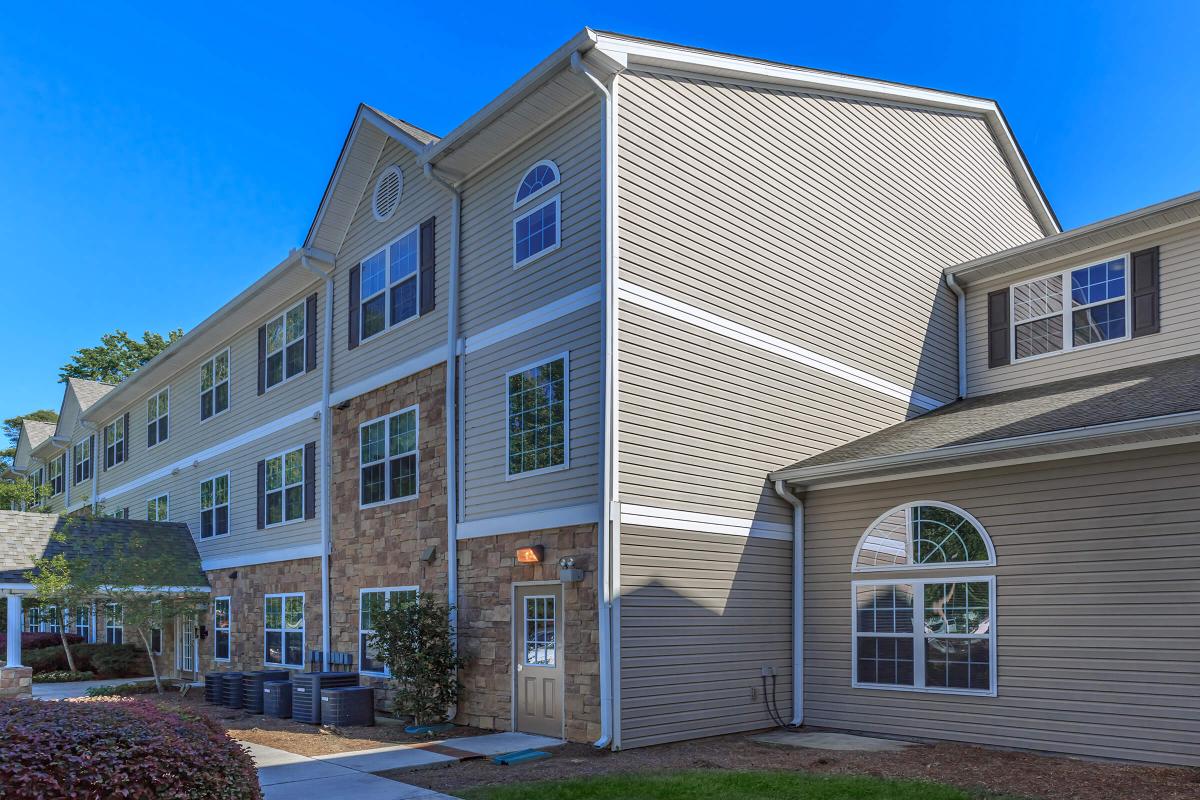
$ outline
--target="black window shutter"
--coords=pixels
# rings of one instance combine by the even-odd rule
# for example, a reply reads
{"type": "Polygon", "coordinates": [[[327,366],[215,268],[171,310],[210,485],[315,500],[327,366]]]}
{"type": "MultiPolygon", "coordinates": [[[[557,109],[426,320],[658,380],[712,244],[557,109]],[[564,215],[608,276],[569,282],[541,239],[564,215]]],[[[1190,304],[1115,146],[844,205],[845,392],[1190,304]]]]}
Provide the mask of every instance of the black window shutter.
{"type": "Polygon", "coordinates": [[[359,345],[360,327],[359,319],[360,311],[360,267],[356,265],[349,270],[348,300],[348,349],[354,349],[359,345]]]}
{"type": "Polygon", "coordinates": [[[1132,316],[1131,336],[1136,337],[1156,333],[1160,331],[1159,298],[1159,247],[1153,247],[1132,254],[1131,286],[1132,316]]]}
{"type": "Polygon", "coordinates": [[[317,336],[316,332],[317,322],[317,294],[313,293],[306,298],[306,340],[305,344],[306,356],[306,371],[312,371],[316,368],[317,358],[317,336]]]}
{"type": "Polygon", "coordinates": [[[265,461],[261,460],[257,462],[256,472],[257,476],[257,529],[264,529],[265,525],[265,461]]]}
{"type": "Polygon", "coordinates": [[[130,456],[130,415],[127,411],[123,416],[123,432],[122,455],[124,463],[128,463],[130,456]]]}
{"type": "Polygon", "coordinates": [[[1009,288],[989,292],[987,299],[988,309],[988,364],[989,368],[1010,364],[1009,303],[1009,288]]]}
{"type": "Polygon", "coordinates": [[[304,519],[311,519],[315,518],[315,492],[316,470],[315,456],[316,442],[308,442],[304,448],[304,519]]]}
{"type": "Polygon", "coordinates": [[[266,350],[266,325],[259,327],[257,334],[258,345],[257,366],[257,394],[262,395],[265,391],[265,372],[266,350]]]}
{"type": "Polygon", "coordinates": [[[420,253],[419,279],[420,306],[419,313],[423,315],[434,310],[436,306],[435,217],[427,220],[420,225],[419,241],[420,253]]]}

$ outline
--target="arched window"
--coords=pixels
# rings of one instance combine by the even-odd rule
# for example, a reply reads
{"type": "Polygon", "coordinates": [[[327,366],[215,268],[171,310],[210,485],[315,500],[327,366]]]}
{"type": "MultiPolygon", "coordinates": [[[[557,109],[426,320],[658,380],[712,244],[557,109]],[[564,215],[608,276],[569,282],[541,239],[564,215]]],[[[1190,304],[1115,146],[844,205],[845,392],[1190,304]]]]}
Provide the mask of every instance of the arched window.
{"type": "Polygon", "coordinates": [[[519,209],[513,224],[513,266],[519,267],[558,248],[560,241],[560,194],[556,193],[541,203],[533,203],[547,194],[560,183],[560,173],[553,161],[543,160],[529,168],[518,186],[514,200],[514,209],[519,209]]]}
{"type": "Polygon", "coordinates": [[[981,522],[964,510],[938,501],[916,501],[891,509],[876,519],[862,535],[853,555],[853,572],[886,571],[904,573],[902,577],[852,581],[853,687],[893,689],[995,696],[996,692],[996,596],[994,575],[974,573],[974,569],[995,567],[996,561],[993,545],[981,522]],[[961,576],[943,574],[949,569],[962,569],[961,576]],[[920,573],[938,571],[937,577],[920,573]]]}

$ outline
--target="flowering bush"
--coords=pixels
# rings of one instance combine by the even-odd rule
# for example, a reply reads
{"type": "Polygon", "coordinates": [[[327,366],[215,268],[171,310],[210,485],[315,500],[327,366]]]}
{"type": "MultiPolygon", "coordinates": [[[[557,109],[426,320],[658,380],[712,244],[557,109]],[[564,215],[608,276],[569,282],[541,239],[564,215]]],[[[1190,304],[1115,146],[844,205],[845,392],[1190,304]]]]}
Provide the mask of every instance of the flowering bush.
{"type": "Polygon", "coordinates": [[[256,770],[248,753],[208,717],[176,714],[140,700],[81,700],[50,703],[25,699],[0,699],[0,796],[8,800],[42,800],[46,798],[71,798],[75,800],[105,800],[118,797],[127,800],[262,800],[256,770]]]}
{"type": "Polygon", "coordinates": [[[33,683],[54,683],[93,680],[96,677],[94,673],[89,671],[55,671],[37,674],[33,678],[33,683]]]}
{"type": "MultiPolygon", "coordinates": [[[[43,632],[22,632],[21,637],[21,646],[23,651],[27,651],[53,647],[62,648],[62,639],[59,633],[43,632]]],[[[67,633],[66,638],[68,644],[77,644],[83,642],[83,636],[67,633]]]]}

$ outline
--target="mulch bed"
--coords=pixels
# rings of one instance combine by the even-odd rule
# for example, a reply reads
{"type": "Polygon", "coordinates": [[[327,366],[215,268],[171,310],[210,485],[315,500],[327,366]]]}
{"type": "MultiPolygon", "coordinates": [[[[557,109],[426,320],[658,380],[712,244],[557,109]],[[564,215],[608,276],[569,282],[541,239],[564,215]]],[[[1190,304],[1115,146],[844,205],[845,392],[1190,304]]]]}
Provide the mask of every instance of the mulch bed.
{"type": "Polygon", "coordinates": [[[552,759],[501,768],[484,759],[424,770],[393,770],[379,775],[448,793],[477,786],[570,778],[615,773],[657,772],[682,769],[793,770],[819,774],[868,775],[877,777],[919,779],[951,785],[978,793],[1047,800],[1195,800],[1200,797],[1200,769],[1135,765],[1048,756],[954,744],[915,745],[901,752],[865,753],[780,747],[751,742],[741,734],[611,753],[575,743],[554,750],[552,759]]]}

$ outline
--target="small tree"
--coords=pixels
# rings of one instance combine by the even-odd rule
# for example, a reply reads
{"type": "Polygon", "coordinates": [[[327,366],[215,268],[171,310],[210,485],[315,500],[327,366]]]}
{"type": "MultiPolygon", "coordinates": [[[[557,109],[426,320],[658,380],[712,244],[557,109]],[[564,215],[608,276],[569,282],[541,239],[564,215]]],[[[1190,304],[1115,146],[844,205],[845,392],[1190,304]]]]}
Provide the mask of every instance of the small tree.
{"type": "MultiPolygon", "coordinates": [[[[97,589],[91,579],[92,570],[86,560],[77,558],[72,559],[61,553],[37,559],[34,569],[26,573],[26,579],[34,586],[35,596],[42,607],[54,607],[61,641],[70,671],[76,672],[74,659],[67,637],[71,611],[89,607],[97,589]]],[[[57,530],[51,537],[60,541],[65,540],[65,533],[57,530]]]]}
{"type": "Polygon", "coordinates": [[[414,598],[392,603],[374,617],[375,633],[369,637],[369,644],[375,648],[379,658],[387,667],[396,691],[394,710],[396,716],[411,716],[415,725],[426,725],[444,721],[448,711],[457,701],[461,686],[456,673],[466,662],[458,656],[454,644],[455,630],[451,623],[451,606],[438,600],[434,594],[418,594],[414,598]]]}

